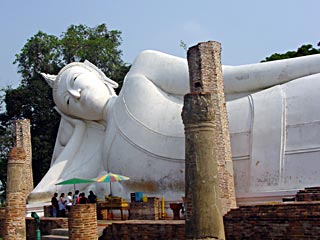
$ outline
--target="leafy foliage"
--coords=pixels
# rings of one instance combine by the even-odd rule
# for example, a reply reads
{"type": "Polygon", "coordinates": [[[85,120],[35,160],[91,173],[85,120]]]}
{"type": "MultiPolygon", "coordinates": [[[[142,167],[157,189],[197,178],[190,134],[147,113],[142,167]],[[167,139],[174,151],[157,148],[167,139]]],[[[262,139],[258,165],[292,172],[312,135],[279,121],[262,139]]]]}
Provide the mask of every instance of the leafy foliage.
{"type": "MultiPolygon", "coordinates": [[[[7,160],[7,155],[9,151],[12,146],[12,131],[11,122],[9,121],[5,121],[6,125],[4,125],[1,120],[0,125],[0,175],[0,194],[6,187],[6,183],[7,169],[6,167],[7,163],[6,158],[7,160]],[[9,127],[6,126],[8,125],[9,127]]],[[[3,109],[4,97],[4,89],[1,89],[0,100],[1,112],[3,109]]],[[[1,200],[1,195],[0,198],[1,200]]]]}
{"type": "Polygon", "coordinates": [[[33,172],[35,185],[40,181],[49,168],[59,124],[61,118],[54,109],[54,103],[52,97],[52,91],[39,74],[43,72],[56,75],[60,69],[65,65],[71,62],[88,60],[104,71],[108,77],[118,82],[123,79],[129,68],[121,58],[122,52],[118,48],[121,43],[121,32],[116,30],[109,31],[104,23],[94,28],[90,28],[84,25],[72,25],[59,37],[53,36],[40,31],[29,39],[16,57],[14,64],[18,64],[18,71],[21,75],[22,79],[18,88],[14,89],[8,88],[4,90],[4,96],[3,100],[6,105],[6,111],[0,114],[1,152],[1,157],[0,166],[1,172],[0,180],[5,182],[6,178],[7,150],[11,147],[10,133],[11,121],[17,119],[26,118],[30,119],[31,124],[32,146],[33,172]]]}
{"type": "Polygon", "coordinates": [[[188,50],[188,48],[186,43],[182,40],[180,40],[180,47],[184,49],[186,53],[188,50]]]}
{"type": "MultiPolygon", "coordinates": [[[[298,48],[297,51],[289,51],[283,54],[275,53],[270,56],[265,58],[265,60],[260,61],[263,62],[278,60],[284,59],[297,57],[309,55],[316,54],[320,53],[320,49],[318,49],[314,48],[311,44],[305,44],[298,48]]],[[[320,46],[320,42],[316,45],[320,46]]]]}

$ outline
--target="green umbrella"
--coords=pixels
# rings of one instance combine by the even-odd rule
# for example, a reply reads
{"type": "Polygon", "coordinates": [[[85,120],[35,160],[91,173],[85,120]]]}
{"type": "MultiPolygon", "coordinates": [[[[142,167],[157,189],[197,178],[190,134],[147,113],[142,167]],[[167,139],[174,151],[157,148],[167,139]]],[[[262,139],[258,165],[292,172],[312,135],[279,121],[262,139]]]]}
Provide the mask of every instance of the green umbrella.
{"type": "Polygon", "coordinates": [[[73,183],[74,187],[74,192],[75,190],[75,184],[82,184],[95,182],[94,180],[88,179],[74,178],[72,178],[67,180],[54,184],[57,185],[72,185],[73,183]]]}

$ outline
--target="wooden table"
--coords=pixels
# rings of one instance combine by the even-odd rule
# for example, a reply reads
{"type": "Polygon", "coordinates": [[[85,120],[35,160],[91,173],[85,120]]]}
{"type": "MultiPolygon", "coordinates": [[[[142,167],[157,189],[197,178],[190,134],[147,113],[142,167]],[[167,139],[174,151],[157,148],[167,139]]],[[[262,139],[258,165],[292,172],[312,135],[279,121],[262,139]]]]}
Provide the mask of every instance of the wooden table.
{"type": "Polygon", "coordinates": [[[130,206],[129,208],[129,203],[124,201],[122,202],[112,202],[98,201],[97,204],[97,215],[99,216],[103,215],[101,213],[102,210],[107,209],[108,211],[111,210],[120,210],[121,216],[121,220],[126,220],[124,219],[123,210],[128,210],[129,213],[130,206]]]}

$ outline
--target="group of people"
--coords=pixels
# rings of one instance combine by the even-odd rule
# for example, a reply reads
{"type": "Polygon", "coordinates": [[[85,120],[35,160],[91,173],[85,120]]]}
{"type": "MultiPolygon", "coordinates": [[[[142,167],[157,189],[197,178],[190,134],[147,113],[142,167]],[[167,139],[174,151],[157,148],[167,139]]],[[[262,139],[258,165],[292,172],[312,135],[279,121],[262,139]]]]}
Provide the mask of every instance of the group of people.
{"type": "Polygon", "coordinates": [[[65,193],[61,193],[59,199],[58,197],[58,193],[54,193],[54,194],[51,200],[51,216],[54,217],[67,217],[68,213],[71,211],[71,207],[74,205],[80,204],[95,203],[97,202],[97,198],[93,191],[89,191],[89,193],[88,197],[86,197],[84,192],[80,193],[79,192],[77,189],[73,195],[72,192],[68,192],[67,196],[65,198],[65,193]]]}

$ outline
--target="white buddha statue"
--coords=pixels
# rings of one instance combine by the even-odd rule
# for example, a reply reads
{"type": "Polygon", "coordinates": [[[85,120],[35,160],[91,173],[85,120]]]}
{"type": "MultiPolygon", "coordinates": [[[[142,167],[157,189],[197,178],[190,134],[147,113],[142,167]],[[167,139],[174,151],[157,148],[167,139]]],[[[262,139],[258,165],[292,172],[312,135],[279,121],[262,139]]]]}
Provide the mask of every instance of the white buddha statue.
{"type": "MultiPolygon", "coordinates": [[[[56,189],[55,183],[74,177],[93,178],[107,171],[131,177],[129,181],[112,183],[112,192],[116,195],[129,199],[130,193],[138,191],[150,196],[164,196],[170,200],[180,199],[184,194],[184,128],[181,116],[184,95],[189,92],[188,68],[186,59],[179,58],[155,51],[144,51],[136,59],[126,77],[119,96],[115,94],[113,89],[118,85],[107,77],[91,63],[72,63],[62,68],[57,76],[43,75],[53,88],[53,95],[57,109],[61,115],[61,121],[50,169],[32,193],[29,199],[48,199],[56,189]]],[[[230,129],[237,200],[255,197],[282,196],[308,186],[318,185],[320,181],[320,115],[317,103],[320,93],[320,55],[313,55],[305,57],[240,66],[222,66],[230,129]]],[[[93,189],[100,197],[109,193],[109,184],[95,183],[90,185],[76,185],[81,190],[93,189]]],[[[60,185],[58,191],[64,191],[60,185]]]]}

